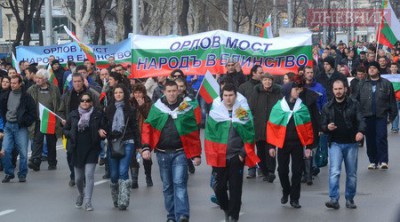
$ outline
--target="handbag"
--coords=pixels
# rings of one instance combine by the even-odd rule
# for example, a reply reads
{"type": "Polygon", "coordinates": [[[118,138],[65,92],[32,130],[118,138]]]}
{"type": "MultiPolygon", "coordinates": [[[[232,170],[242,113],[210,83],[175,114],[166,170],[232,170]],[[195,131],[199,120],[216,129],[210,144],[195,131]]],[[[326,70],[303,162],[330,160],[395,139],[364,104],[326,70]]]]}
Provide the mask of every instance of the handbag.
{"type": "Polygon", "coordinates": [[[110,144],[111,146],[111,158],[118,159],[120,159],[124,157],[125,155],[124,141],[122,140],[125,134],[127,126],[129,119],[129,117],[128,117],[126,122],[122,136],[118,138],[113,139],[110,144]]]}
{"type": "Polygon", "coordinates": [[[320,137],[319,145],[318,147],[314,159],[315,157],[315,162],[317,166],[319,168],[327,166],[328,162],[328,151],[327,136],[323,136],[325,137],[320,137]]]}

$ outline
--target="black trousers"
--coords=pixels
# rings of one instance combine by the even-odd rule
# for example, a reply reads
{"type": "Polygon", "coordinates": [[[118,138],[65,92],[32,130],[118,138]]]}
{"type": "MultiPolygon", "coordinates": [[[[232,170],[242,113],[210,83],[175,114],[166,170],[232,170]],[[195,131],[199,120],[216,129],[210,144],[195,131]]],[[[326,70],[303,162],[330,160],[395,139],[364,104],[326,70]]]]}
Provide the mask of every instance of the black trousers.
{"type": "Polygon", "coordinates": [[[46,140],[48,149],[48,162],[49,166],[55,166],[57,165],[56,152],[56,147],[57,139],[56,134],[44,134],[40,132],[40,121],[37,121],[36,124],[35,129],[35,133],[32,146],[32,156],[31,158],[34,163],[40,165],[41,161],[44,140],[44,136],[46,136],[46,140]]]}
{"type": "Polygon", "coordinates": [[[278,148],[278,172],[282,188],[283,188],[283,195],[290,195],[290,201],[298,201],[300,197],[301,179],[303,168],[304,163],[303,159],[304,155],[304,151],[302,146],[299,142],[298,144],[285,144],[282,149],[278,148]],[[292,159],[291,168],[292,175],[291,182],[289,180],[289,168],[290,158],[292,159]]]}
{"type": "Polygon", "coordinates": [[[256,144],[257,150],[257,154],[260,159],[259,167],[265,176],[268,176],[268,174],[275,174],[276,164],[276,157],[271,157],[269,154],[269,148],[266,142],[267,141],[257,141],[256,144]]]}
{"type": "Polygon", "coordinates": [[[243,175],[244,163],[240,161],[239,156],[236,156],[226,161],[226,167],[213,167],[213,172],[215,176],[216,185],[215,186],[215,193],[219,203],[221,209],[228,213],[232,218],[238,220],[241,206],[241,202],[243,179],[243,175]],[[228,194],[228,183],[229,185],[229,197],[228,194]]]}
{"type": "MultiPolygon", "coordinates": [[[[152,159],[148,160],[143,159],[143,164],[146,177],[147,176],[151,176],[151,172],[152,164],[153,164],[152,159]]],[[[136,156],[135,154],[131,161],[130,166],[132,168],[140,168],[140,166],[138,162],[137,161],[136,156]]]]}

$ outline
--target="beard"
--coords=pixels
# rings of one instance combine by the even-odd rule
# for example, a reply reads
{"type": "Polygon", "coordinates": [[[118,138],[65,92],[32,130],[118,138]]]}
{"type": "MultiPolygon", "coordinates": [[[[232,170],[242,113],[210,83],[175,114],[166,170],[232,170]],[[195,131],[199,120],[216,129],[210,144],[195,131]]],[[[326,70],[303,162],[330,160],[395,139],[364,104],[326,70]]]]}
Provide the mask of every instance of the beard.
{"type": "Polygon", "coordinates": [[[346,94],[345,93],[340,95],[335,95],[335,98],[339,100],[343,100],[345,98],[346,94]]]}

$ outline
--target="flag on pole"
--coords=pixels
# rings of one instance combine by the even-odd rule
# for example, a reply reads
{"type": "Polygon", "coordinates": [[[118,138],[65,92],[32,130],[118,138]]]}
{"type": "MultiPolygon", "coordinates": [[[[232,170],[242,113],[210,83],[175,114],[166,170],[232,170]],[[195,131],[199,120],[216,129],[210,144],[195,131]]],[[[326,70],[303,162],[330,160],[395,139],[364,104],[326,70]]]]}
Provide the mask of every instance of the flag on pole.
{"type": "Polygon", "coordinates": [[[48,109],[48,108],[39,103],[39,108],[40,126],[40,132],[46,134],[55,134],[56,124],[56,114],[48,109]]]}
{"type": "Polygon", "coordinates": [[[12,66],[15,68],[17,73],[20,74],[21,74],[21,72],[18,61],[17,61],[15,56],[13,52],[12,53],[12,66]]]}
{"type": "Polygon", "coordinates": [[[271,23],[271,16],[270,14],[262,28],[260,33],[260,37],[267,38],[273,38],[271,23]]]}
{"type": "Polygon", "coordinates": [[[220,88],[218,83],[216,80],[208,70],[204,77],[201,85],[199,91],[199,93],[208,104],[212,103],[214,99],[218,97],[219,96],[220,88]]]}
{"type": "Polygon", "coordinates": [[[394,48],[395,43],[400,40],[400,23],[389,1],[387,0],[383,0],[382,3],[382,7],[383,9],[382,14],[383,14],[382,18],[381,23],[378,29],[378,35],[377,39],[379,44],[386,46],[390,48],[394,48]]]}
{"type": "Polygon", "coordinates": [[[51,65],[49,65],[48,68],[48,74],[49,72],[48,80],[50,83],[57,87],[59,86],[58,83],[58,82],[57,78],[56,78],[53,70],[51,65]]]}
{"type": "Polygon", "coordinates": [[[79,46],[83,51],[85,53],[86,57],[90,62],[94,64],[96,63],[94,51],[92,47],[80,41],[75,34],[70,31],[65,25],[64,28],[67,34],[75,41],[76,41],[79,46]]]}
{"type": "Polygon", "coordinates": [[[392,83],[394,90],[396,99],[400,98],[400,74],[383,74],[385,75],[381,75],[381,77],[386,79],[390,81],[392,83]]]}

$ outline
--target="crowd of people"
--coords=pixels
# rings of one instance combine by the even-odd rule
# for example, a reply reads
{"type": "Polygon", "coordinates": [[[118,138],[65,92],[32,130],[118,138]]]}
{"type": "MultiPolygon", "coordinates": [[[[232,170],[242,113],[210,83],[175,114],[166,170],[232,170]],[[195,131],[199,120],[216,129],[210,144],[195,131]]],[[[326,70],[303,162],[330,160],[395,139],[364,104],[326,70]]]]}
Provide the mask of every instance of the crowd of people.
{"type": "Polygon", "coordinates": [[[8,183],[15,178],[15,169],[18,161],[18,181],[22,183],[27,181],[28,168],[34,171],[40,171],[44,161],[48,162],[48,170],[56,170],[58,162],[56,148],[57,140],[64,136],[66,140],[67,160],[70,172],[69,186],[77,186],[78,193],[75,205],[89,211],[93,211],[92,198],[96,165],[105,165],[104,179],[109,179],[113,206],[123,211],[129,206],[130,190],[138,188],[139,163],[142,156],[147,187],[153,186],[152,174],[152,151],[156,153],[163,189],[165,207],[167,212],[167,222],[189,221],[190,213],[187,188],[188,174],[195,174],[195,167],[201,164],[202,143],[199,130],[205,128],[204,151],[208,165],[212,166],[210,183],[215,195],[211,199],[225,212],[225,220],[231,222],[238,221],[241,204],[244,166],[248,166],[247,179],[254,178],[258,175],[271,184],[276,178],[276,170],[282,187],[281,204],[289,203],[294,208],[300,208],[301,182],[312,186],[314,177],[318,175],[319,169],[313,157],[317,150],[329,147],[329,201],[325,203],[328,208],[339,209],[339,183],[342,162],[345,162],[346,182],[345,193],[346,207],[353,209],[357,207],[354,201],[357,185],[357,169],[358,147],[363,145],[365,137],[370,170],[389,168],[387,122],[391,123],[391,133],[399,133],[399,124],[400,94],[395,93],[392,83],[380,74],[398,74],[400,49],[394,49],[389,53],[371,44],[349,42],[348,46],[343,43],[322,48],[316,44],[313,49],[313,66],[298,67],[297,73],[291,72],[278,76],[269,74],[259,65],[254,65],[247,75],[243,74],[240,63],[231,59],[226,62],[226,73],[215,76],[221,88],[220,96],[210,105],[197,95],[203,79],[202,75],[187,76],[179,69],[173,70],[169,76],[160,76],[144,79],[128,79],[129,67],[115,63],[114,57],[108,57],[108,68],[98,69],[87,59],[82,66],[70,60],[64,68],[54,56],[50,56],[48,67],[41,67],[22,60],[19,64],[20,73],[9,64],[1,63],[0,121],[1,167],[5,176],[1,183],[8,183]],[[58,115],[55,132],[43,133],[41,128],[39,103],[58,115]],[[120,145],[125,155],[116,156],[113,149],[120,145]],[[58,83],[49,82],[51,71],[58,83]],[[33,154],[28,158],[29,143],[33,154]]]}

